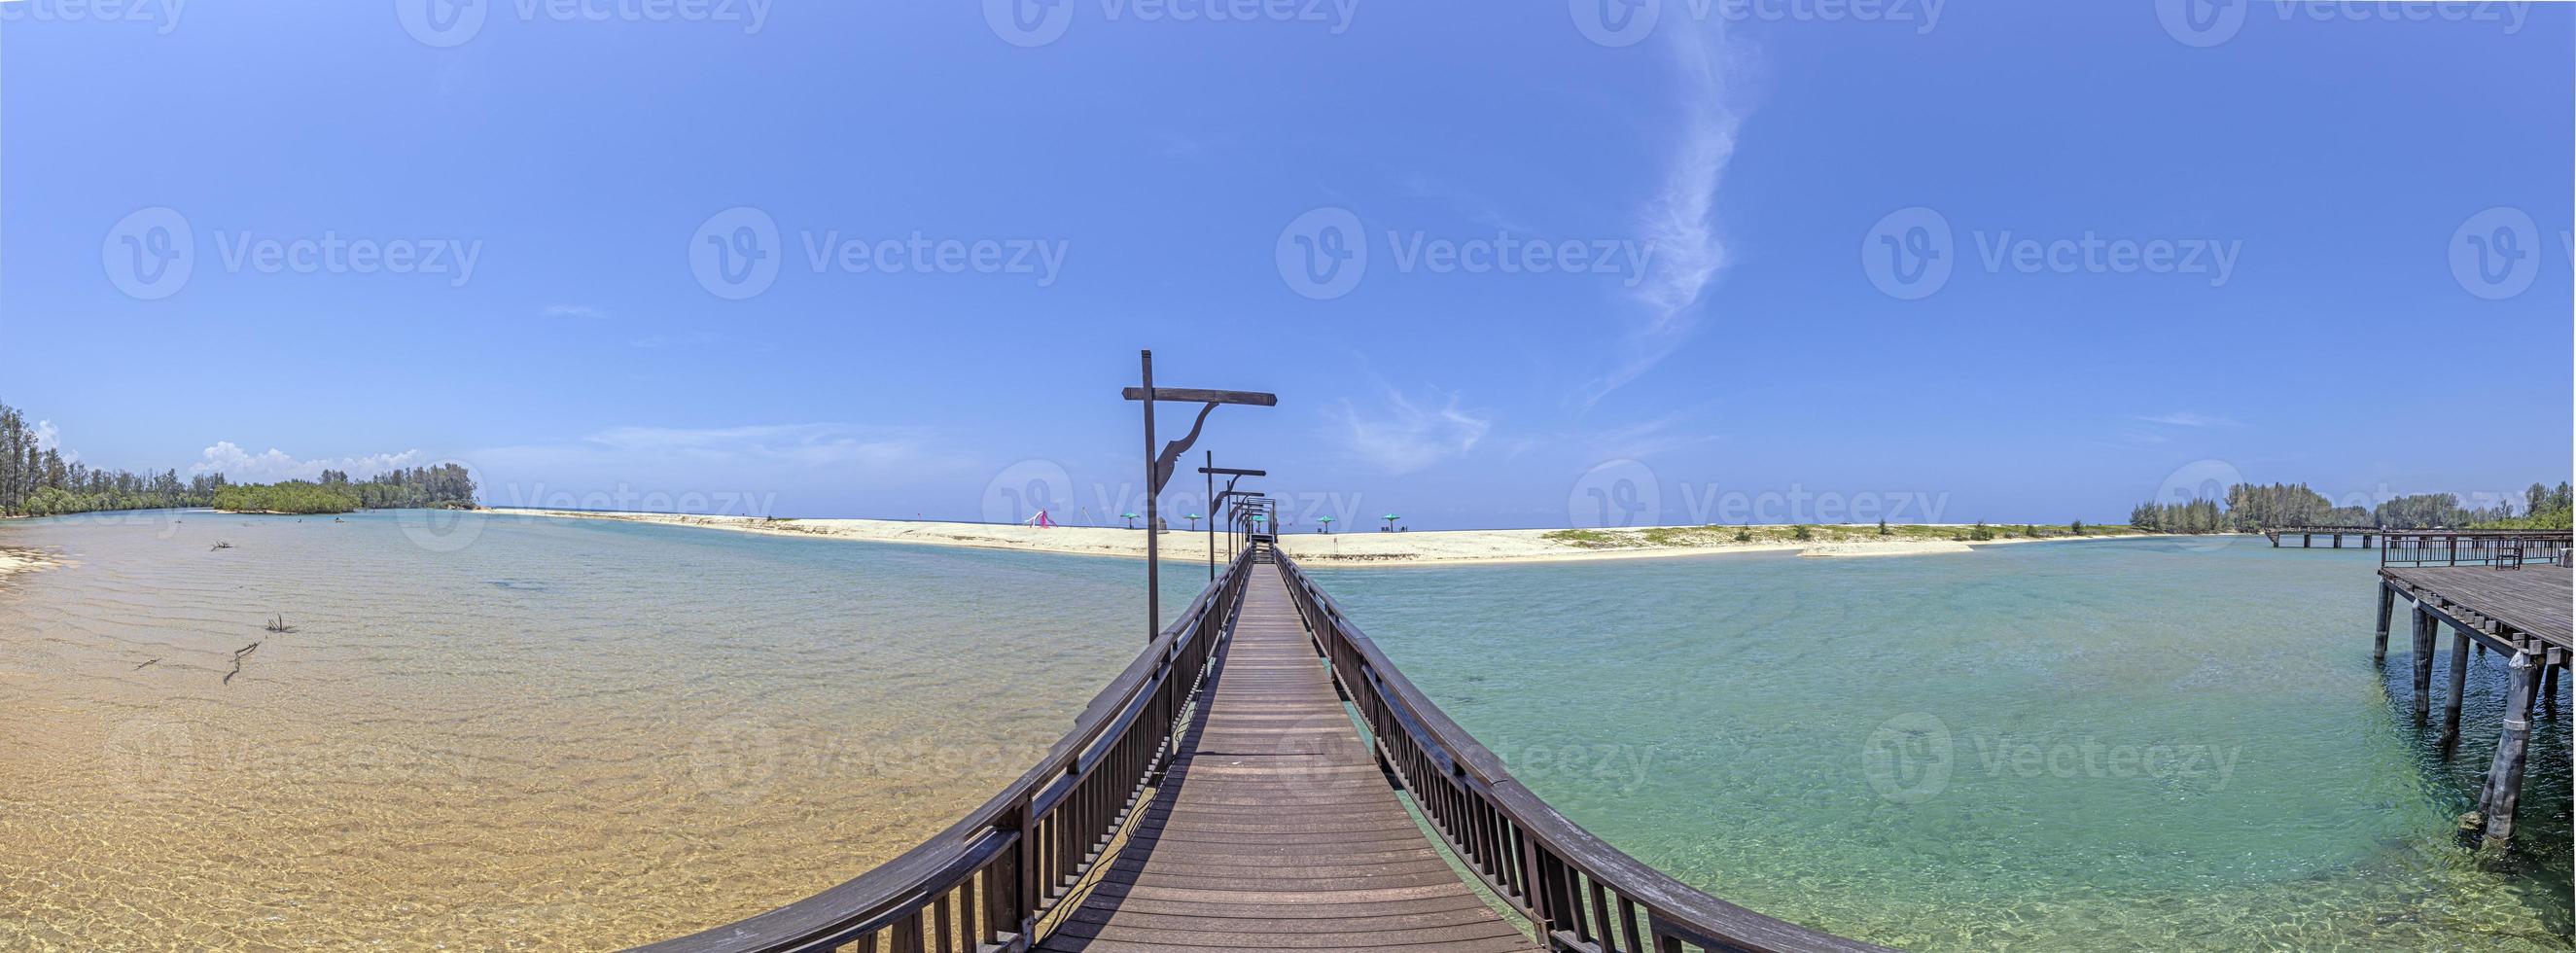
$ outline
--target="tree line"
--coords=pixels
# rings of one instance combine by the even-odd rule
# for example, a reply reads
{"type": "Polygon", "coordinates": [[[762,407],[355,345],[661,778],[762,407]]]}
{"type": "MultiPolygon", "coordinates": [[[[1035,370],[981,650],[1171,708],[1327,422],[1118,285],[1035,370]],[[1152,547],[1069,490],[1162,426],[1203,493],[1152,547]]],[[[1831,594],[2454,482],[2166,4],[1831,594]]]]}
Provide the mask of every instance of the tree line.
{"type": "Polygon", "coordinates": [[[354,482],[345,471],[324,470],[318,482],[294,481],[270,485],[232,483],[221,473],[194,475],[183,481],[173,468],[152,474],[97,468],[67,458],[16,409],[0,403],[0,516],[32,515],[39,516],[122,510],[201,507],[276,512],[347,512],[359,509],[428,507],[473,508],[476,487],[464,467],[456,464],[393,470],[354,482]],[[330,509],[306,509],[326,503],[348,505],[330,509]]]}
{"type": "Polygon", "coordinates": [[[2519,515],[2511,499],[2484,507],[2467,507],[2452,493],[2411,494],[2383,501],[2372,507],[2338,506],[2303,483],[2262,485],[2242,483],[2229,487],[2223,500],[2197,498],[2180,503],[2142,503],[2132,510],[2130,524],[2141,531],[2177,533],[2257,532],[2269,528],[2304,526],[2364,529],[2569,528],[2572,485],[2563,481],[2554,489],[2536,481],[2526,492],[2519,515]]]}

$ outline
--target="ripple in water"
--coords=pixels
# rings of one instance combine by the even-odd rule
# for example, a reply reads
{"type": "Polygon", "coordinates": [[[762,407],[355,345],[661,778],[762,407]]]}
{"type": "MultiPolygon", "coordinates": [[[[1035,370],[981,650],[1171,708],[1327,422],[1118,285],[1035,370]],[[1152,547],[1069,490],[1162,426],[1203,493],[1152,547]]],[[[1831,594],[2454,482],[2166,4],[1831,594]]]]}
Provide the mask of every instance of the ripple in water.
{"type": "MultiPolygon", "coordinates": [[[[682,528],[476,515],[368,513],[331,521],[189,512],[63,518],[0,525],[0,544],[52,549],[74,565],[0,580],[0,949],[607,949],[678,935],[764,910],[850,878],[936,832],[1025,769],[1141,643],[1140,566],[1131,561],[769,537],[682,528]],[[265,631],[280,614],[293,631],[265,631]]],[[[1203,578],[1175,570],[1164,602],[1183,606],[1203,578]]]]}
{"type": "Polygon", "coordinates": [[[2445,759],[2411,716],[2403,632],[2384,673],[2369,663],[2376,554],[2123,541],[1992,547],[1973,554],[1856,561],[1732,555],[1588,564],[1318,571],[1318,577],[1411,678],[1552,803],[1616,845],[1712,893],[1763,912],[1860,938],[1921,950],[2569,949],[2570,899],[2568,699],[2537,723],[2514,853],[2502,867],[2479,864],[2451,836],[2493,754],[2505,674],[2494,653],[2473,665],[2459,754],[2445,759]]]}

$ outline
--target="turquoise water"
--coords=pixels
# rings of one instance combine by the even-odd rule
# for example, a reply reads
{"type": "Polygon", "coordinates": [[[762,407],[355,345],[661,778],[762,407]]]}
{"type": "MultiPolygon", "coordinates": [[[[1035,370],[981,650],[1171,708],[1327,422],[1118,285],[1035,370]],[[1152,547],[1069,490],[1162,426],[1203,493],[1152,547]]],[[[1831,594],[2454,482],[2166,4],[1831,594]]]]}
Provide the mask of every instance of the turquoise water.
{"type": "Polygon", "coordinates": [[[2403,632],[2385,673],[2370,664],[2375,553],[2274,550],[2262,543],[2137,541],[1997,546],[1966,554],[1839,561],[1756,555],[1445,569],[1319,570],[1316,575],[1416,682],[1563,812],[1635,855],[1713,893],[1761,911],[1874,941],[1920,950],[2569,949],[2568,721],[2540,718],[2514,853],[2500,864],[2480,864],[2453,837],[2494,749],[2504,673],[2497,655],[2473,664],[2460,753],[2446,760],[2410,715],[2403,632]]]}
{"type": "MultiPolygon", "coordinates": [[[[1129,560],[890,545],[633,524],[410,512],[307,518],[168,513],[0,523],[0,546],[38,547],[75,565],[0,580],[0,949],[395,947],[598,949],[668,936],[799,898],[901,852],[1016,775],[1142,642],[1140,565],[1129,560]],[[261,641],[228,684],[233,652],[261,641]],[[272,612],[296,631],[265,633],[272,612]]],[[[1744,555],[1521,566],[1318,571],[1321,578],[1412,677],[1567,814],[1645,860],[1754,909],[1885,943],[1927,950],[2568,949],[2568,722],[2541,719],[2517,849],[2501,869],[2478,864],[2449,835],[2493,749],[2502,672],[2492,655],[2476,665],[2462,751],[2446,761],[2406,714],[2404,639],[2386,673],[2369,665],[2372,554],[2128,541],[1993,547],[1970,554],[1849,561],[1744,555]]],[[[1197,565],[1171,565],[1164,600],[1182,606],[1204,577],[1197,565]]]]}
{"type": "MultiPolygon", "coordinates": [[[[301,518],[199,512],[106,515],[0,523],[0,546],[43,549],[75,565],[0,579],[0,950],[608,949],[677,935],[765,910],[854,876],[939,830],[1023,771],[1145,641],[1138,561],[833,541],[591,521],[408,512],[301,518]],[[275,613],[294,631],[265,631],[275,613]]],[[[1199,566],[1176,567],[1165,590],[1179,607],[1205,580],[1199,566]]]]}

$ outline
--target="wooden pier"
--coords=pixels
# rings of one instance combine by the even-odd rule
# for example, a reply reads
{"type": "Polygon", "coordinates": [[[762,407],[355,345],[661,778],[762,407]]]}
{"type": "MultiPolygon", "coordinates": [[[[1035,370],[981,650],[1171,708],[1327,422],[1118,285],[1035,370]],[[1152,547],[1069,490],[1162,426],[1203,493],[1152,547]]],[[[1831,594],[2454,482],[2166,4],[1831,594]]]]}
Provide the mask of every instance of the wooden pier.
{"type": "Polygon", "coordinates": [[[1339,950],[1401,950],[1405,953],[1685,953],[1689,951],[1885,953],[1885,948],[1826,934],[1731,905],[1645,865],[1576,825],[1518,783],[1496,758],[1419,692],[1265,534],[1246,534],[1247,546],[1079,717],[1073,729],[1028,772],[943,833],[858,878],[774,911],[644,948],[657,953],[776,953],[781,950],[934,953],[1339,950]]]}
{"type": "Polygon", "coordinates": [[[2298,540],[2298,548],[2313,548],[2317,537],[2327,537],[2330,548],[2343,548],[2343,541],[2347,536],[2356,538],[2360,549],[2371,549],[2375,539],[2383,535],[2385,531],[2371,527],[2301,527],[2265,528],[2262,532],[2275,548],[2281,548],[2284,538],[2293,537],[2298,540]]]}
{"type": "Polygon", "coordinates": [[[2535,709],[2553,714],[2561,673],[2571,661],[2571,570],[2567,567],[2569,532],[2511,531],[2465,536],[2453,531],[2389,532],[2383,549],[2373,659],[2384,664],[2396,601],[2411,603],[2412,715],[2429,722],[2436,643],[2445,624],[2452,632],[2440,742],[2445,755],[2456,749],[2471,650],[2492,651],[2504,659],[2510,675],[2497,750],[2473,812],[2462,819],[2462,829],[2480,834],[2487,845],[2503,846],[2512,836],[2535,709]]]}

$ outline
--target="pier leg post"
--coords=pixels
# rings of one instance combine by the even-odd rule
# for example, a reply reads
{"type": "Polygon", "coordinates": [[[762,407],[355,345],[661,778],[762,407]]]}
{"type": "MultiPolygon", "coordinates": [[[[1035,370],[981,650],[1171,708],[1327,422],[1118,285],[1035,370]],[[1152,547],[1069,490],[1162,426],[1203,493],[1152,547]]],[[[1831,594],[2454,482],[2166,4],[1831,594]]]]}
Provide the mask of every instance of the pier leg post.
{"type": "Polygon", "coordinates": [[[2373,661],[2374,665],[2384,665],[2389,638],[2394,596],[2394,589],[2384,582],[2379,594],[2373,661]]]}
{"type": "Polygon", "coordinates": [[[2539,699],[2540,708],[2543,713],[2554,719],[2556,715],[2555,710],[2555,703],[2559,685],[2559,674],[2564,665],[2545,665],[2539,699]]]}
{"type": "Polygon", "coordinates": [[[2510,841],[2523,777],[2528,744],[2530,706],[2540,679],[2530,652],[2516,652],[2509,664],[2511,678],[2497,753],[2480,803],[2485,826],[2484,846],[2503,847],[2510,841]]]}
{"type": "Polygon", "coordinates": [[[2415,717],[2420,720],[2428,718],[2430,713],[2430,697],[2434,639],[2440,625],[2431,613],[2419,607],[2415,613],[2413,634],[2412,681],[2414,692],[2412,710],[2415,717]]]}
{"type": "Polygon", "coordinates": [[[2440,748],[2446,756],[2456,748],[2464,699],[2465,683],[2471,640],[2465,631],[2456,632],[2449,660],[2449,693],[2446,698],[2440,748]]]}
{"type": "Polygon", "coordinates": [[[2341,541],[2344,534],[2337,533],[2331,535],[2330,544],[2330,548],[2341,549],[2341,541]]]}
{"type": "Polygon", "coordinates": [[[2302,534],[2302,548],[2312,548],[2313,544],[2313,533],[2302,534]]]}

